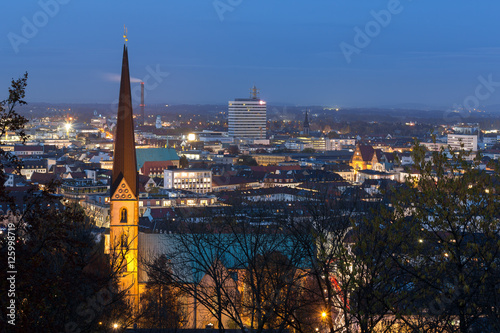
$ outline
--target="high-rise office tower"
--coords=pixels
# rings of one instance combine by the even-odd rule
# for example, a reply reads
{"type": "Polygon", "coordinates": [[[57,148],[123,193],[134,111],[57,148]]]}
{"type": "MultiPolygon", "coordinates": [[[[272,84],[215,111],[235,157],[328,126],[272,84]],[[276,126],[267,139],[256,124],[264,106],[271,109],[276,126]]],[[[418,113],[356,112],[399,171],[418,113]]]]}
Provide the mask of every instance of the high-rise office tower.
{"type": "Polygon", "coordinates": [[[266,112],[266,102],[258,98],[258,89],[254,86],[251,90],[251,95],[248,99],[238,98],[233,101],[229,101],[228,110],[228,128],[229,136],[237,138],[243,138],[266,139],[266,127],[267,123],[266,112]]]}

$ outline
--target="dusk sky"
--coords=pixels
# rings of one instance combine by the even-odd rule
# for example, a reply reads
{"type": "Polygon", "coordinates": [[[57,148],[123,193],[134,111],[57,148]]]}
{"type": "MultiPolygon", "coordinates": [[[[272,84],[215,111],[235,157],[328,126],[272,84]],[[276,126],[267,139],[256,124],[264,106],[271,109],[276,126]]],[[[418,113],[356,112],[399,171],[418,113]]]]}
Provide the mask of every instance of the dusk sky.
{"type": "MultiPolygon", "coordinates": [[[[34,102],[112,103],[118,96],[118,82],[112,79],[120,74],[124,24],[128,27],[130,71],[133,78],[148,79],[146,103],[226,104],[229,99],[248,96],[250,87],[254,84],[261,90],[261,97],[271,103],[285,103],[302,105],[377,106],[404,103],[420,103],[436,106],[451,106],[474,94],[482,76],[486,80],[500,82],[500,1],[442,0],[403,0],[399,1],[353,0],[278,1],[274,0],[201,0],[113,1],[41,0],[37,1],[3,1],[2,9],[0,88],[4,91],[0,99],[5,99],[10,79],[29,73],[27,101],[34,102]],[[356,38],[357,31],[369,31],[365,39],[356,38]],[[347,56],[342,51],[342,46],[352,52],[347,56]],[[157,70],[163,73],[150,75],[157,70]]],[[[480,102],[485,105],[500,103],[500,83],[490,85],[482,90],[491,93],[480,102]]]]}

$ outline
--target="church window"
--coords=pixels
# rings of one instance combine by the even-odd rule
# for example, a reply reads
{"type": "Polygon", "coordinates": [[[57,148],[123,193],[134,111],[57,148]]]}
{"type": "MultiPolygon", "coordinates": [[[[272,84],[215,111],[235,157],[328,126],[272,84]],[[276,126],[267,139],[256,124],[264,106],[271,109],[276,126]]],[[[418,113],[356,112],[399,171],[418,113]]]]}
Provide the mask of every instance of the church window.
{"type": "Polygon", "coordinates": [[[121,248],[123,249],[127,249],[128,251],[128,237],[124,234],[121,235],[121,241],[120,239],[121,244],[121,248]]]}
{"type": "Polygon", "coordinates": [[[121,211],[120,215],[121,219],[120,217],[120,222],[125,223],[127,223],[127,211],[124,207],[121,211]]]}

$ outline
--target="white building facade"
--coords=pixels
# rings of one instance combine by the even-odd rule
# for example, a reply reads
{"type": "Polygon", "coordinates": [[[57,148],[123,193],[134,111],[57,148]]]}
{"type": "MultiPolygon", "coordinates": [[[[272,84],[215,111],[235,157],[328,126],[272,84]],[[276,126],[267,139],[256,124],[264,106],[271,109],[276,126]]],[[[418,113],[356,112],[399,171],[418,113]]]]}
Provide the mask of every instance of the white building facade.
{"type": "Polygon", "coordinates": [[[239,138],[243,138],[266,139],[267,111],[267,106],[265,101],[255,98],[250,98],[248,99],[236,99],[233,101],[229,101],[228,106],[228,132],[230,137],[239,138]]]}
{"type": "Polygon", "coordinates": [[[345,148],[346,147],[354,147],[356,144],[356,139],[327,139],[326,142],[326,150],[328,151],[341,150],[345,148]]]}
{"type": "Polygon", "coordinates": [[[170,170],[164,170],[164,189],[174,189],[191,191],[197,193],[203,194],[212,192],[212,170],[180,169],[174,169],[170,170]]]}
{"type": "Polygon", "coordinates": [[[477,151],[478,145],[478,139],[477,135],[472,135],[452,134],[448,134],[447,139],[447,143],[451,148],[453,150],[477,151]]]}

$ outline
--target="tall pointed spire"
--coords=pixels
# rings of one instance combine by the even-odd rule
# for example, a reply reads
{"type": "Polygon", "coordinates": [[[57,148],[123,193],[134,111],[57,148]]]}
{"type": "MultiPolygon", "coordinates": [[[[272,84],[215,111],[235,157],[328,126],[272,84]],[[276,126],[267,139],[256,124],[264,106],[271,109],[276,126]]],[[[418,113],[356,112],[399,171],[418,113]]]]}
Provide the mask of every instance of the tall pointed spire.
{"type": "Polygon", "coordinates": [[[112,173],[111,194],[112,198],[120,183],[124,178],[136,198],[138,191],[135,145],[133,117],[129,70],[127,45],[124,45],[121,78],[119,98],[117,121],[114,144],[113,172],[112,173]]]}
{"type": "Polygon", "coordinates": [[[305,117],[303,124],[303,134],[307,136],[309,136],[310,132],[309,126],[308,111],[309,110],[306,110],[305,117]]]}

